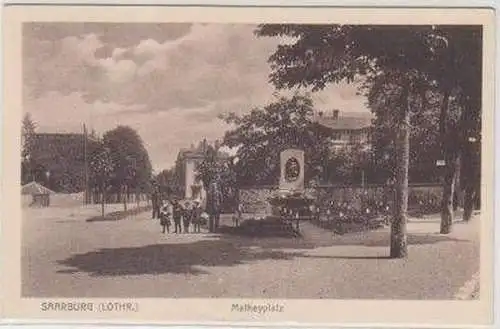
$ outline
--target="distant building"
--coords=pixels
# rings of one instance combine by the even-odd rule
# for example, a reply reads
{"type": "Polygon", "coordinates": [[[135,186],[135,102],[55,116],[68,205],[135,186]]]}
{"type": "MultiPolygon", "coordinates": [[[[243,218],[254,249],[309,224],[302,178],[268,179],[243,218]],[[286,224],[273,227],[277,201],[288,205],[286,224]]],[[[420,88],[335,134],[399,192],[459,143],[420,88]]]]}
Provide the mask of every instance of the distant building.
{"type": "Polygon", "coordinates": [[[335,109],[328,113],[320,112],[316,115],[315,120],[323,130],[324,129],[331,138],[331,145],[333,150],[341,148],[348,148],[356,145],[360,145],[370,149],[371,117],[369,113],[365,115],[361,114],[356,115],[342,114],[339,110],[335,109]]]}
{"type": "Polygon", "coordinates": [[[21,187],[21,195],[23,196],[22,201],[23,206],[34,207],[46,207],[50,206],[50,195],[55,193],[42,185],[38,183],[33,181],[21,187]]]}
{"type": "Polygon", "coordinates": [[[32,162],[32,167],[23,166],[23,179],[27,184],[27,180],[34,180],[41,183],[56,192],[81,192],[84,188],[84,134],[48,133],[36,133],[34,140],[34,145],[31,156],[32,162]]]}
{"type": "MultiPolygon", "coordinates": [[[[177,161],[181,164],[181,177],[184,176],[184,194],[186,199],[198,199],[205,200],[206,192],[201,181],[196,180],[197,170],[198,166],[203,162],[208,145],[207,141],[199,142],[198,146],[191,145],[190,149],[181,149],[178,155],[177,161]]],[[[217,158],[223,161],[229,158],[227,154],[218,151],[217,158]]],[[[214,146],[218,149],[217,145],[214,146]]]]}

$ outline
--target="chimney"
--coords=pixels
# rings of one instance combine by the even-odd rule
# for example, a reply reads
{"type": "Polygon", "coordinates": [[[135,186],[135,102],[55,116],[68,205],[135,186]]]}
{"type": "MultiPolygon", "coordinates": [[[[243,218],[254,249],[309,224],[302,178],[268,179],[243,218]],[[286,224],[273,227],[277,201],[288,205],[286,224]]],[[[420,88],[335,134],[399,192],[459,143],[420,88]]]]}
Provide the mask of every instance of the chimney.
{"type": "Polygon", "coordinates": [[[335,109],[332,112],[332,116],[333,120],[338,120],[339,116],[339,110],[335,109]]]}

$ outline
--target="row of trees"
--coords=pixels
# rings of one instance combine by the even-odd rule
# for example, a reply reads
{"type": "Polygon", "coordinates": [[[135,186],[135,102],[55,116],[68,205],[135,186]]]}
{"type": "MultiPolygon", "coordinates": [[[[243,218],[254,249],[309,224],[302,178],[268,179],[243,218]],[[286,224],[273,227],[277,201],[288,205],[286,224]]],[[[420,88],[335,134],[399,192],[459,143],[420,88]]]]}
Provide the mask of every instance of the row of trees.
{"type": "Polygon", "coordinates": [[[437,114],[438,132],[438,146],[444,163],[443,174],[443,194],[441,220],[441,233],[445,234],[451,231],[453,215],[453,195],[461,162],[467,178],[462,180],[466,200],[465,219],[470,218],[473,197],[478,192],[480,155],[478,144],[480,140],[481,94],[482,26],[369,26],[337,25],[282,25],[266,24],[258,27],[256,34],[262,37],[288,37],[294,41],[280,45],[269,59],[272,71],[270,81],[279,89],[306,87],[316,91],[323,89],[330,83],[363,81],[360,89],[367,97],[369,106],[376,116],[378,131],[388,142],[384,148],[395,155],[393,171],[396,181],[396,209],[391,227],[391,257],[407,257],[406,227],[408,198],[408,177],[410,162],[410,139],[419,136],[424,137],[421,131],[424,126],[418,122],[437,114]]]}
{"type": "MultiPolygon", "coordinates": [[[[37,140],[36,125],[27,112],[22,123],[22,157],[21,166],[25,169],[23,175],[24,180],[32,180],[38,177],[36,168],[43,168],[43,172],[47,171],[51,173],[51,186],[58,186],[62,184],[57,180],[65,174],[71,182],[81,190],[86,190],[86,179],[88,184],[87,189],[93,191],[95,199],[100,199],[103,207],[107,197],[112,194],[118,195],[118,199],[123,200],[126,208],[126,201],[131,193],[143,193],[149,191],[152,174],[152,167],[148,153],[144,146],[141,138],[135,130],[127,126],[119,126],[99,136],[93,131],[89,134],[85,134],[70,143],[68,153],[62,154],[62,151],[50,147],[44,148],[48,152],[55,152],[57,153],[48,155],[36,149],[41,142],[37,140]],[[79,167],[71,173],[58,173],[66,167],[79,167]],[[73,154],[72,150],[79,154],[73,154]]],[[[87,193],[87,202],[91,202],[91,194],[87,193]]],[[[44,178],[43,182],[48,183],[44,178]]]]}
{"type": "Polygon", "coordinates": [[[151,188],[152,168],[148,153],[143,144],[143,141],[135,130],[127,126],[118,126],[99,137],[95,136],[88,139],[87,150],[89,157],[89,188],[99,193],[103,211],[106,200],[106,195],[113,194],[117,194],[119,199],[123,200],[125,209],[131,193],[137,194],[142,193],[149,192],[151,188]]]}

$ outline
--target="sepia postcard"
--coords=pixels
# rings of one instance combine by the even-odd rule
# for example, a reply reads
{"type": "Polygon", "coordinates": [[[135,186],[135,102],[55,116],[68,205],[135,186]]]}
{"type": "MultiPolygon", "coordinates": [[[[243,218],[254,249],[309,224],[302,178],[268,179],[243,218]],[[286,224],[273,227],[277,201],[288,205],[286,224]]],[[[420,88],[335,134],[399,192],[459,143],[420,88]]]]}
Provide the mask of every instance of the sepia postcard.
{"type": "Polygon", "coordinates": [[[495,19],[493,9],[207,7],[11,6],[4,8],[4,84],[2,202],[2,318],[17,321],[106,323],[291,325],[448,326],[491,326],[493,319],[493,211],[495,19]]]}

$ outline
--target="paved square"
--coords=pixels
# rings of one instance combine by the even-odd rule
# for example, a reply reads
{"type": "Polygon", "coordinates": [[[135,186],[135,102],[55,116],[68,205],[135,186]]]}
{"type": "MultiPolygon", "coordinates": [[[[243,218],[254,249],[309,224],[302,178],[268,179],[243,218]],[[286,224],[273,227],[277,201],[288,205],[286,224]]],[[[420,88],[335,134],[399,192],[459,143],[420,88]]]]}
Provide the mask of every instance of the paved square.
{"type": "MultiPolygon", "coordinates": [[[[246,237],[226,234],[212,235],[205,232],[197,234],[162,235],[159,223],[147,212],[117,221],[86,222],[85,219],[99,214],[99,207],[87,206],[86,209],[23,209],[22,294],[26,297],[165,297],[201,297],[293,298],[384,299],[449,299],[455,296],[479,269],[479,216],[468,224],[456,223],[452,234],[447,236],[439,235],[439,220],[409,222],[409,258],[405,260],[388,259],[389,233],[387,229],[371,232],[333,237],[330,233],[308,223],[303,223],[304,238],[246,237]]],[[[231,225],[231,220],[225,216],[222,224],[231,225]]]]}

